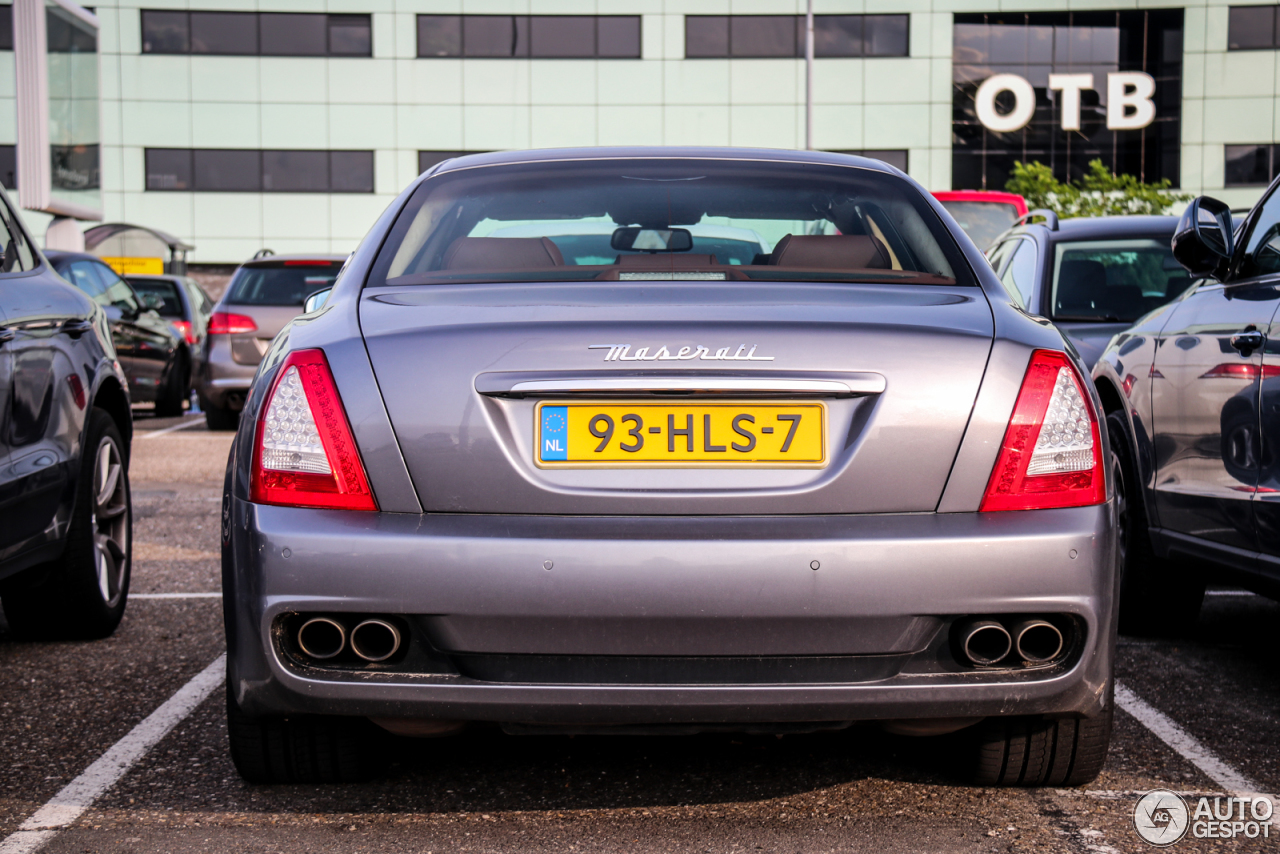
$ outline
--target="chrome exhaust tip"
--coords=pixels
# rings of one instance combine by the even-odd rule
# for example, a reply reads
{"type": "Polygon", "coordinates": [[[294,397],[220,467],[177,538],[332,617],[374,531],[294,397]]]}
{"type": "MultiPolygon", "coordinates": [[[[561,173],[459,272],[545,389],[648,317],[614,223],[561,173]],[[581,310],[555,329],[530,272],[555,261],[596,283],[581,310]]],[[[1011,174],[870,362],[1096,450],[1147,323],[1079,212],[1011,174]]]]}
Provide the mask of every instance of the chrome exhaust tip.
{"type": "Polygon", "coordinates": [[[964,657],[976,665],[992,665],[1006,657],[1012,649],[1012,639],[1008,630],[998,622],[990,620],[972,621],[961,626],[959,637],[960,647],[964,657]]]}
{"type": "Polygon", "coordinates": [[[368,619],[359,624],[351,631],[351,648],[356,655],[365,661],[374,662],[384,661],[392,656],[399,650],[401,643],[401,633],[392,623],[378,619],[368,619]]]}
{"type": "Polygon", "coordinates": [[[1017,655],[1023,660],[1032,663],[1043,663],[1053,660],[1062,652],[1064,645],[1064,637],[1059,629],[1047,621],[1039,619],[1033,619],[1020,622],[1014,626],[1013,633],[1017,655]]]}
{"type": "Polygon", "coordinates": [[[325,617],[315,617],[306,621],[297,631],[297,643],[302,652],[314,659],[320,660],[332,658],[341,653],[346,644],[346,632],[344,627],[335,620],[325,617]]]}

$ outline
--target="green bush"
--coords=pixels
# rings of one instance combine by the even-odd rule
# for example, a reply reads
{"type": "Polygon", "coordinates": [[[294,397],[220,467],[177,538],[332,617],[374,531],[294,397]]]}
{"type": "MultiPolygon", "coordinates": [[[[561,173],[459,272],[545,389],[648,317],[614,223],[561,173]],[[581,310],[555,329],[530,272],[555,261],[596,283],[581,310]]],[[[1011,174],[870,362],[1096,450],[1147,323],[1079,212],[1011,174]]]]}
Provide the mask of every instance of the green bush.
{"type": "Polygon", "coordinates": [[[1172,192],[1168,178],[1156,183],[1145,183],[1130,175],[1118,175],[1108,170],[1099,158],[1089,163],[1087,172],[1080,180],[1063,183],[1055,178],[1051,168],[1039,162],[1019,162],[1014,165],[1013,175],[1006,184],[1006,190],[1024,196],[1030,209],[1043,208],[1054,211],[1061,218],[1089,217],[1113,215],[1166,214],[1173,205],[1190,201],[1192,195],[1172,192]]]}

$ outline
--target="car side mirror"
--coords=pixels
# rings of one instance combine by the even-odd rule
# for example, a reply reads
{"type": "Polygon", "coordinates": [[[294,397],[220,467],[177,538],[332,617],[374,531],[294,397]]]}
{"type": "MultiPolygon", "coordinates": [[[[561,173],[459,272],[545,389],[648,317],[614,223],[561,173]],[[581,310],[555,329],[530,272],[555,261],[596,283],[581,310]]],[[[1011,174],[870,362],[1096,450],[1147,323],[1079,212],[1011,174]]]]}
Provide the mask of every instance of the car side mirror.
{"type": "Polygon", "coordinates": [[[617,251],[684,252],[693,248],[692,232],[682,228],[662,229],[651,229],[635,227],[620,227],[613,232],[610,242],[611,248],[617,251]]]}
{"type": "Polygon", "coordinates": [[[1174,258],[1193,276],[1210,276],[1220,279],[1226,275],[1235,250],[1233,225],[1229,205],[1207,196],[1201,196],[1191,202],[1177,224],[1171,245],[1174,258]]]}
{"type": "Polygon", "coordinates": [[[326,288],[314,292],[306,297],[304,301],[304,313],[311,313],[323,307],[332,292],[332,288],[326,288]]]}

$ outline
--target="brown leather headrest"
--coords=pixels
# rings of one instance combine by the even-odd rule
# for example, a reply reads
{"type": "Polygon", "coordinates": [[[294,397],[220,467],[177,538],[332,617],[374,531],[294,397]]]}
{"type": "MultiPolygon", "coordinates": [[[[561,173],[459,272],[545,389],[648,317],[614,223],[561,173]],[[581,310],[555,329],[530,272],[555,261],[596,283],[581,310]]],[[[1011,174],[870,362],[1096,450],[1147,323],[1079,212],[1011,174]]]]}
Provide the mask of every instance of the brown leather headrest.
{"type": "Polygon", "coordinates": [[[892,267],[890,256],[884,244],[874,236],[856,235],[796,236],[788,234],[777,243],[770,258],[770,265],[806,268],[841,269],[887,269],[892,267]]]}
{"type": "Polygon", "coordinates": [[[716,256],[709,254],[700,254],[694,255],[683,253],[659,253],[649,254],[619,255],[615,262],[619,267],[670,270],[676,265],[681,269],[690,269],[696,267],[713,266],[717,264],[716,256]]]}
{"type": "Polygon", "coordinates": [[[443,269],[449,270],[466,269],[491,270],[520,269],[532,269],[564,266],[563,257],[557,246],[549,238],[483,238],[463,237],[455,240],[446,251],[443,261],[443,269]]]}

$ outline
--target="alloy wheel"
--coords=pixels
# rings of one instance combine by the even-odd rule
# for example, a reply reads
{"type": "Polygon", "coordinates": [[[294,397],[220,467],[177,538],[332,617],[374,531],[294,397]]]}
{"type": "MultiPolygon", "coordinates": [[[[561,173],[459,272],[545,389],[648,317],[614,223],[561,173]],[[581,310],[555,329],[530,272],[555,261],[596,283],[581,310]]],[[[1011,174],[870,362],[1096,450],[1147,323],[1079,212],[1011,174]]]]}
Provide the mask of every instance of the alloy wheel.
{"type": "Polygon", "coordinates": [[[119,449],[112,437],[104,436],[96,451],[93,481],[93,504],[91,520],[95,552],[94,557],[99,589],[104,601],[110,608],[119,601],[127,571],[128,539],[130,531],[128,495],[123,463],[119,449]]]}

